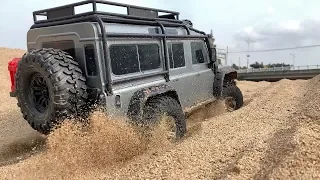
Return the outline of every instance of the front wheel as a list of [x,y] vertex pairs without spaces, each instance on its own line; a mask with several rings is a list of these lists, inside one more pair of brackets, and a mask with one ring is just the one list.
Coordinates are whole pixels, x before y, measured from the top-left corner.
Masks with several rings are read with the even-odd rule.
[[243,105],[243,95],[241,91],[235,84],[235,83],[230,82],[223,84],[223,90],[222,94],[224,101],[225,99],[225,104],[228,111],[233,111],[238,109],[242,107]]

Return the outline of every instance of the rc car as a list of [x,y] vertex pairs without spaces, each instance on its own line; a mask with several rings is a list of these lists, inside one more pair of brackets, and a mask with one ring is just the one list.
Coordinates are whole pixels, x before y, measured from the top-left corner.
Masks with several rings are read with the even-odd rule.
[[[237,110],[243,105],[243,96],[236,84],[237,71],[229,66],[223,67],[218,64],[215,40],[212,34],[208,34],[194,28],[191,20],[180,20],[178,12],[98,0],[89,0],[80,2],[33,12],[34,23],[27,33],[27,51],[22,57],[11,60],[8,65],[10,70],[11,86],[10,96],[16,97],[23,116],[32,128],[44,134],[50,133],[54,127],[69,116],[76,117],[85,116],[93,104],[98,104],[110,112],[128,117],[132,122],[146,124],[158,122],[163,113],[172,118],[174,126],[173,131],[177,139],[184,136],[187,130],[186,125],[186,117],[195,108],[223,98],[230,109]],[[104,5],[124,8],[126,13],[116,13],[102,10]],[[76,13],[76,9],[82,6],[91,7],[85,12]]]

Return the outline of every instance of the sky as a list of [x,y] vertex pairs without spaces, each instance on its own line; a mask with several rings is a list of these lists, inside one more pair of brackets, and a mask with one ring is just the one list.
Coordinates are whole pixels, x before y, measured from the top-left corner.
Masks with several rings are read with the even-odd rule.
[[[293,64],[297,66],[312,65],[320,64],[320,47],[261,52],[252,52],[255,51],[286,48],[314,45],[320,45],[320,27],[320,12],[318,8],[320,4],[319,0],[244,0],[169,0],[112,0],[118,2],[170,10],[180,12],[180,19],[188,19],[192,21],[195,28],[209,33],[211,29],[216,40],[217,48],[226,50],[228,47],[228,53],[227,64],[235,63],[242,66],[247,66],[247,52],[241,53],[236,53],[240,51],[248,51],[248,44],[246,40],[250,40],[249,48],[250,52],[249,64],[256,62],[271,63],[280,63]],[[47,0],[3,1],[0,10],[0,21],[2,25],[0,29],[0,47],[17,48],[26,49],[26,34],[33,22],[32,12],[38,10],[67,4],[77,2],[76,0]]]

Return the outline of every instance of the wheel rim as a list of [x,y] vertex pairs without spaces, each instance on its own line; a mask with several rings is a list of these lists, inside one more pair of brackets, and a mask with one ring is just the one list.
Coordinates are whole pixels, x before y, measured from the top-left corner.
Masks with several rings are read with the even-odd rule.
[[41,113],[43,113],[47,110],[50,99],[49,92],[46,80],[43,77],[40,73],[36,73],[32,76],[30,84],[30,93],[31,99],[33,103],[35,108]]
[[225,100],[225,105],[227,110],[230,111],[230,112],[235,110],[236,108],[236,99],[232,97],[226,97]]

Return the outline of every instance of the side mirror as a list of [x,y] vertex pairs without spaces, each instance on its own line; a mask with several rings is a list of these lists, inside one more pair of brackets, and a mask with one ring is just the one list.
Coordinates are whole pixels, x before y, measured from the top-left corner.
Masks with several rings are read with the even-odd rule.
[[215,66],[215,64],[217,60],[216,52],[216,48],[212,47],[211,46],[209,51],[210,55],[210,63],[208,64],[208,68],[214,68]]
[[211,63],[215,63],[217,59],[216,54],[216,49],[214,43],[214,39],[209,37],[208,40],[209,46]]
[[210,49],[211,53],[211,59],[213,63],[215,63],[217,59],[216,52],[216,47],[215,49],[214,47]]

